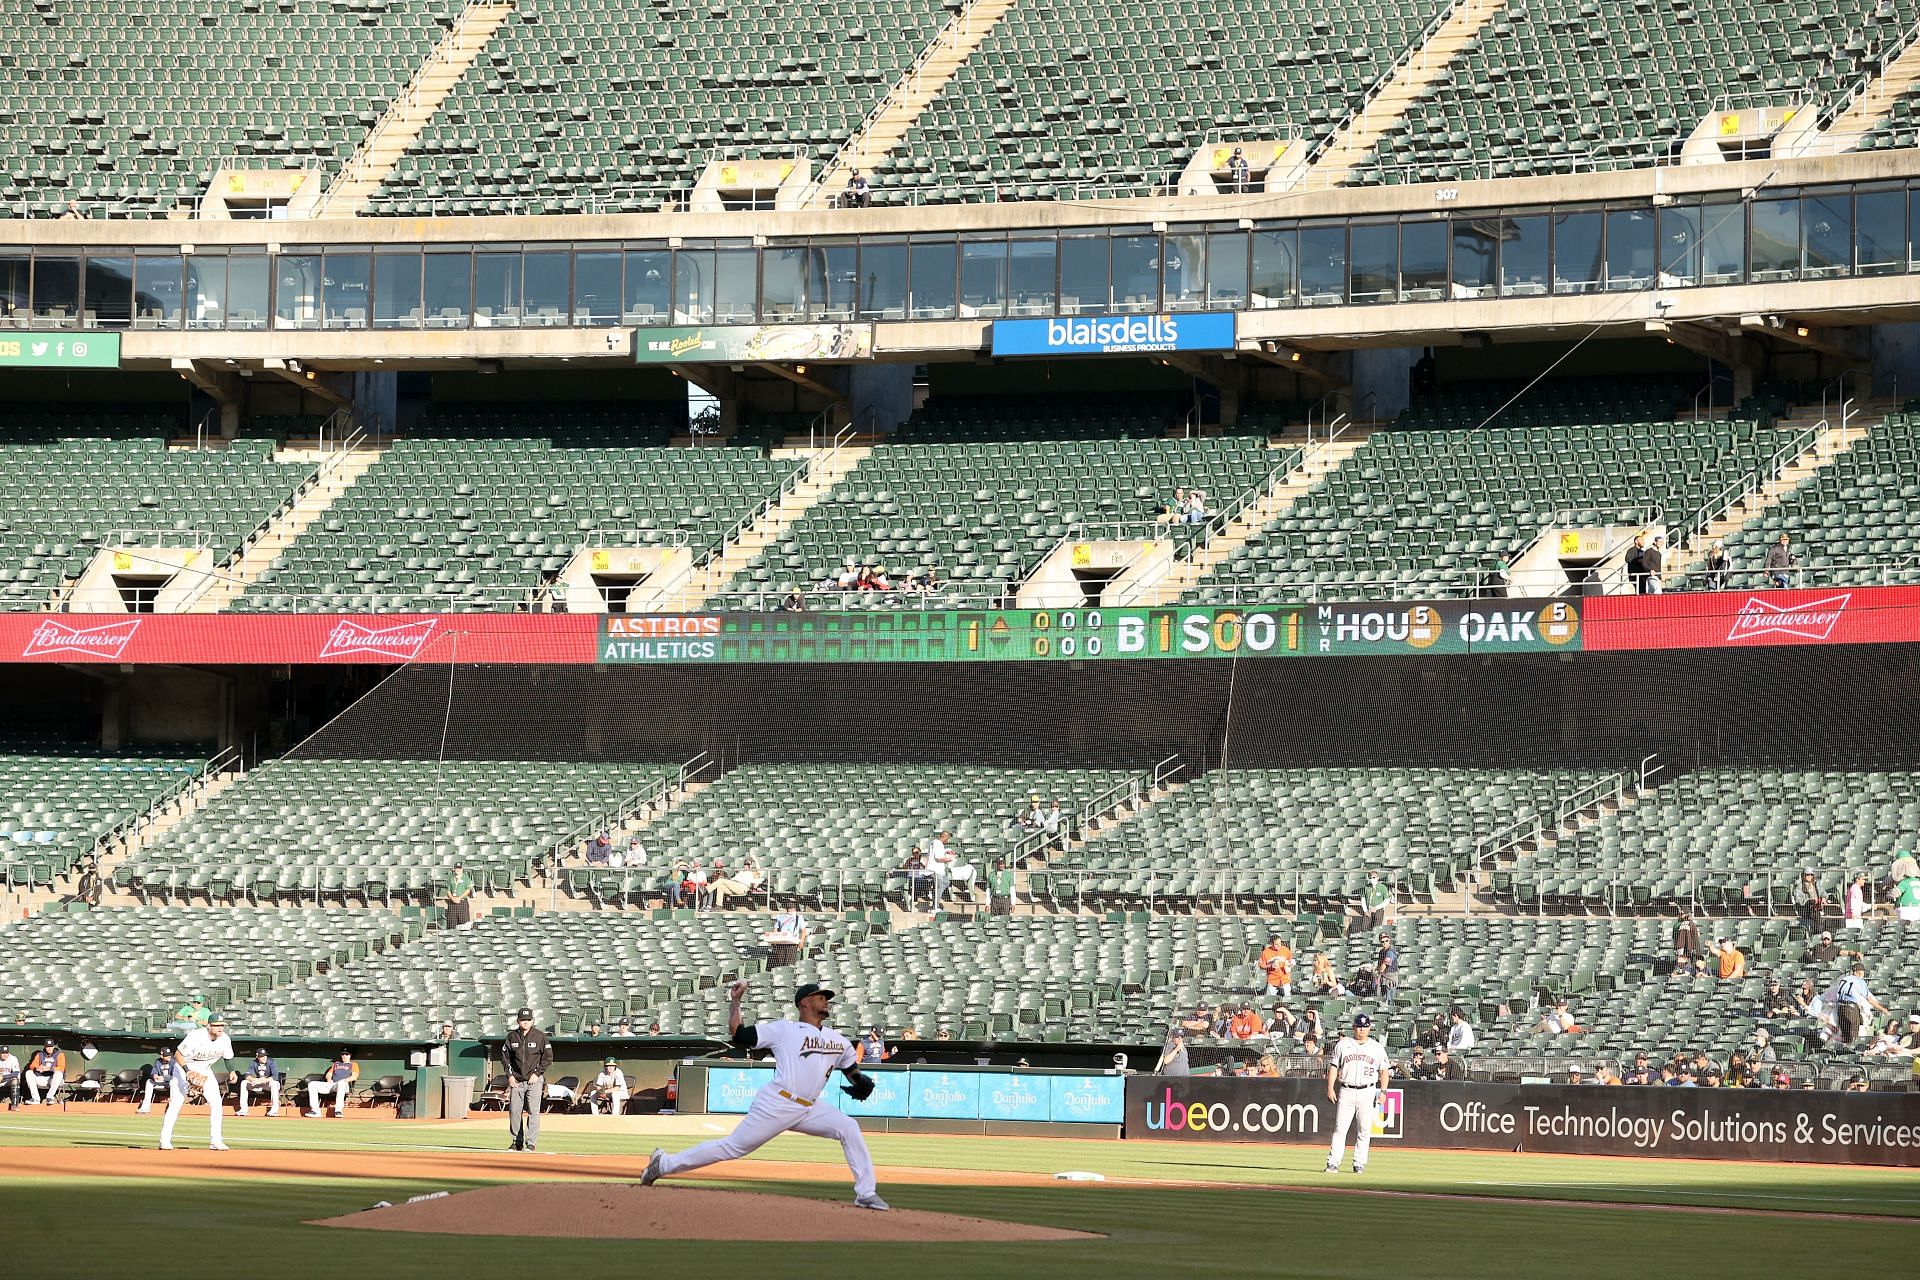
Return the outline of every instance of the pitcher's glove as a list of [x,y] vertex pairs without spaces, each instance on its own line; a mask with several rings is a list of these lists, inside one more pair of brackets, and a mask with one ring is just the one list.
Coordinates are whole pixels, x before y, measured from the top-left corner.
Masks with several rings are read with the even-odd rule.
[[864,1101],[873,1093],[875,1086],[874,1080],[855,1069],[849,1068],[845,1072],[848,1083],[842,1087],[842,1091],[856,1101]]

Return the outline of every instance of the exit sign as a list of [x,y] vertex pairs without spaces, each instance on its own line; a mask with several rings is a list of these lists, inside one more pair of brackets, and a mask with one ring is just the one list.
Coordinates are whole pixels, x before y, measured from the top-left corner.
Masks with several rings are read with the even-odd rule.
[[0,333],[0,367],[79,368],[117,368],[120,363],[120,335],[116,333]]

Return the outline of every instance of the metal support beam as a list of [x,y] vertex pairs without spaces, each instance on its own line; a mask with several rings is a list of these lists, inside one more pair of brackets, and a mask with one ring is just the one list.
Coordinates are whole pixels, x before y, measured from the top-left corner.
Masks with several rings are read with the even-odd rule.
[[1863,329],[1827,326],[1790,316],[1769,313],[1743,315],[1739,322],[1746,332],[1765,335],[1782,343],[1806,349],[1852,364],[1864,366],[1870,362],[1867,337]]
[[1658,320],[1644,322],[1647,333],[1664,336],[1669,342],[1703,354],[1735,371],[1764,368],[1766,348],[1760,339],[1747,334],[1731,334],[1704,324]]
[[353,405],[350,374],[324,372],[305,365],[296,360],[268,359],[262,362],[264,370],[309,393],[317,396],[340,408],[349,408]]
[[[844,404],[849,400],[849,394],[845,387],[836,387],[821,379],[834,371],[833,367],[819,368],[802,364],[763,363],[752,366],[775,375],[823,397],[836,404]],[[844,372],[839,380],[844,381]]]
[[1344,387],[1350,385],[1351,377],[1345,354],[1322,352],[1275,340],[1264,340],[1237,353],[1242,357],[1261,360],[1293,373],[1302,378],[1320,383],[1329,387]]

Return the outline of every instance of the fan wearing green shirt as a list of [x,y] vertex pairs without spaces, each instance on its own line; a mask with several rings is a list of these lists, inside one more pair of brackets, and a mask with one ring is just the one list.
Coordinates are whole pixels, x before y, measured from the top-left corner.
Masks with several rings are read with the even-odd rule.
[[474,891],[474,881],[465,870],[463,863],[456,861],[445,891],[446,927],[465,929],[471,926],[471,898]]
[[1015,872],[1007,866],[1005,857],[996,859],[986,878],[990,897],[990,913],[994,915],[1011,915],[1015,890]]
[[1908,875],[1900,880],[1893,890],[1893,899],[1899,919],[1903,922],[1920,922],[1920,875]]
[[168,1028],[179,1028],[183,1033],[197,1026],[206,1026],[212,1013],[201,994],[195,992],[175,1013]]
[[1392,888],[1384,882],[1378,871],[1369,871],[1367,885],[1361,890],[1359,914],[1348,932],[1350,936],[1357,933],[1372,933],[1392,922],[1394,895]]

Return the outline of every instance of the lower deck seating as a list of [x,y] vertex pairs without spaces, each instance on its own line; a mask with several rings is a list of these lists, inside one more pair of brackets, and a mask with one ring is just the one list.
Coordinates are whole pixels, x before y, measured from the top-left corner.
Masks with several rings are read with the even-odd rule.
[[70,754],[0,754],[0,879],[21,886],[43,885],[71,870],[99,841],[121,823],[147,810],[164,795],[187,781],[204,766],[204,761],[158,756],[74,753]]

